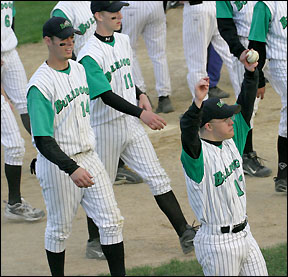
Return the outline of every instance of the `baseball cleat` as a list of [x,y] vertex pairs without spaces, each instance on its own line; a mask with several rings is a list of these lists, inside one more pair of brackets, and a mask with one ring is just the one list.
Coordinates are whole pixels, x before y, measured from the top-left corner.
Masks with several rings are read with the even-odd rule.
[[218,98],[229,98],[230,96],[230,94],[222,90],[216,86],[215,87],[209,88],[208,94],[209,98],[217,97]]
[[143,181],[143,179],[138,175],[134,172],[130,170],[127,166],[122,166],[124,167],[119,167],[117,172],[116,179],[114,183],[114,185],[131,184],[135,184],[142,183]]
[[18,221],[36,221],[41,219],[45,216],[45,212],[42,210],[35,208],[34,208],[26,201],[22,198],[21,199],[22,203],[17,203],[13,205],[11,205],[5,201],[4,201],[6,204],[5,208],[4,215],[7,219]]
[[86,251],[86,258],[91,259],[106,260],[106,258],[103,252],[101,247],[100,240],[99,238],[95,239],[94,239],[91,241],[88,240],[87,242]]
[[287,179],[277,179],[277,177],[272,178],[274,179],[275,185],[275,191],[278,192],[287,192]]
[[167,113],[174,112],[174,108],[172,106],[171,101],[169,97],[169,96],[165,97],[159,97],[158,108],[157,106],[156,113]]
[[272,170],[268,168],[261,164],[260,158],[257,155],[255,151],[254,151],[247,154],[243,154],[243,170],[245,174],[256,177],[267,177],[271,175],[272,171]]

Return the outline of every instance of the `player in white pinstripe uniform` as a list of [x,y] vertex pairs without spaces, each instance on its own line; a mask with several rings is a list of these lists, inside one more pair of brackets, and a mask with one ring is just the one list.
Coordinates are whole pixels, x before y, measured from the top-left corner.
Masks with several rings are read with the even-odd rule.
[[[267,77],[271,85],[281,98],[282,108],[281,106],[277,146],[278,158],[278,170],[277,175],[274,179],[275,183],[275,190],[278,192],[287,192],[287,3],[284,1],[259,1],[255,4],[251,27],[248,39],[249,39],[249,48],[253,48],[259,52],[259,61],[262,61],[261,66],[266,58],[268,59],[269,73]],[[259,67],[261,73],[262,66]],[[264,78],[262,73],[261,77]]]
[[183,166],[189,202],[192,209],[201,225],[194,239],[195,253],[198,261],[201,265],[205,276],[268,276],[265,260],[257,243],[251,233],[246,212],[246,186],[241,157],[245,144],[246,137],[248,132],[258,86],[259,75],[256,63],[250,64],[245,61],[245,74],[243,84],[235,105],[228,105],[218,98],[213,98],[203,101],[207,95],[209,84],[209,77],[203,78],[195,86],[195,97],[193,102],[180,120],[182,148],[181,159]]
[[[80,51],[77,60],[85,67],[90,94],[91,104],[91,124],[96,136],[96,151],[99,155],[113,183],[115,179],[119,157],[148,183],[158,205],[168,218],[173,226],[179,237],[182,249],[185,254],[193,251],[193,240],[195,233],[194,229],[188,225],[170,185],[170,180],[165,171],[161,166],[148,136],[138,118],[153,130],[162,129],[166,123],[161,117],[153,113],[148,98],[134,84],[132,73],[133,55],[128,35],[114,32],[121,27],[121,8],[129,4],[119,1],[91,1],[91,10],[97,20],[97,28],[95,34]],[[136,102],[136,96],[139,100],[139,108]]]
[[7,180],[9,193],[4,215],[6,218],[14,220],[25,220],[32,221],[41,219],[46,214],[42,211],[31,207],[31,205],[22,198],[20,190],[22,165],[25,152],[25,143],[22,137],[14,115],[9,105],[2,94],[2,85],[8,100],[12,104],[20,115],[23,125],[30,135],[30,120],[27,111],[26,89],[27,79],[25,71],[16,49],[18,42],[17,38],[12,27],[14,20],[14,7],[12,1],[1,1],[1,143],[3,144],[5,153],[4,155],[5,173]]
[[123,16],[122,25],[122,33],[129,35],[131,45],[133,52],[133,56],[134,62],[132,70],[135,83],[141,91],[145,92],[147,91],[145,82],[141,71],[141,67],[138,62],[136,55],[137,49],[137,43],[140,35],[142,35],[146,45],[148,53],[153,65],[156,85],[156,91],[158,95],[158,106],[155,113],[169,113],[174,111],[169,96],[171,96],[171,84],[166,52],[166,17],[163,6],[163,1],[125,1],[130,4],[121,10]]
[[215,50],[220,56],[226,66],[227,67],[231,83],[235,93],[240,91],[240,87],[236,79],[236,75],[233,68],[232,55],[226,42],[220,35],[217,27],[216,14],[216,1],[184,1],[183,16],[183,40],[184,54],[188,70],[187,79],[188,85],[193,97],[195,96],[195,87],[197,80],[206,76],[207,76],[206,65],[207,67],[207,49],[210,42],[211,42]]
[[[248,37],[252,20],[252,17],[254,5],[254,1],[216,1],[217,15],[217,23],[220,34],[229,45],[230,51],[233,55],[233,63],[238,83],[241,85],[244,75],[244,66],[242,61],[246,59],[243,53],[243,51],[247,49],[249,44]],[[253,136],[254,118],[257,111],[260,99],[264,99],[265,82],[265,78],[260,78],[259,86],[256,99],[254,105],[254,109],[251,120],[251,129],[248,134],[243,155],[243,168],[245,173],[257,177],[266,177],[271,176],[272,170],[263,165],[253,148]],[[236,99],[239,93],[240,92],[236,92]],[[267,76],[268,72],[267,69],[265,75]],[[263,60],[264,64],[265,60]]]
[[73,28],[70,22],[62,17],[52,17],[43,25],[43,37],[49,52],[49,57],[32,76],[27,87],[28,110],[31,121],[33,139],[38,151],[36,170],[36,174],[39,179],[48,214],[45,235],[45,247],[50,270],[53,276],[64,276],[65,242],[72,230],[72,222],[80,203],[88,216],[99,226],[101,247],[107,259],[111,275],[125,276],[123,236],[122,235],[123,219],[117,206],[112,187],[109,177],[95,150],[95,137],[90,124],[89,91],[84,67],[71,59],[74,41],[74,33],[82,34]]

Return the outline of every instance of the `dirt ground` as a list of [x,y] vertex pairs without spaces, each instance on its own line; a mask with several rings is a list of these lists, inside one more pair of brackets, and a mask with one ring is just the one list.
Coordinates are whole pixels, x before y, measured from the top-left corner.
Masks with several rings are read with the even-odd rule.
[[[273,178],[277,172],[277,145],[278,127],[280,116],[280,98],[268,83],[264,100],[260,102],[259,109],[255,119],[254,138],[254,147],[258,155],[266,160],[265,165],[273,169],[272,176],[265,178],[254,178],[246,176],[247,188],[247,211],[252,232],[260,247],[269,247],[282,242],[287,242],[287,194],[275,193]],[[194,252],[184,256],[181,250],[177,236],[167,219],[157,206],[147,184],[114,186],[117,201],[124,218],[124,235],[126,264],[127,268],[146,265],[157,266],[172,259],[189,260],[195,258]],[[182,37],[182,8],[167,11],[167,52],[173,92],[171,99],[176,112],[161,115],[169,123],[163,131],[148,131],[150,137],[161,163],[171,178],[173,189],[187,219],[190,224],[196,219],[188,203],[185,182],[180,161],[181,148],[179,126],[179,117],[189,106],[192,100],[186,79],[187,69],[183,52]],[[2,202],[8,198],[7,183],[4,173],[3,146],[1,148],[1,276],[41,276],[50,275],[44,248],[44,234],[46,222],[46,218],[36,223],[21,222],[17,223],[6,220],[3,216],[5,204]],[[73,223],[73,231],[67,242],[65,273],[71,276],[94,276],[101,273],[109,272],[106,261],[89,260],[85,258],[85,251],[88,234],[84,211],[81,206]],[[29,166],[31,161],[36,155],[36,151],[32,146],[30,136],[25,132],[18,115],[16,115],[25,143],[26,151],[24,160],[21,190],[22,196],[34,206],[45,210],[45,206],[38,181],[35,176],[30,174]],[[46,47],[42,42],[37,44],[20,46],[18,50],[29,79],[39,66],[47,57]],[[155,107],[157,106],[157,98],[152,64],[147,54],[144,42],[140,38],[138,55],[150,97]],[[230,104],[234,102],[235,98],[226,68],[223,65],[219,87],[229,92],[231,96],[225,101]]]

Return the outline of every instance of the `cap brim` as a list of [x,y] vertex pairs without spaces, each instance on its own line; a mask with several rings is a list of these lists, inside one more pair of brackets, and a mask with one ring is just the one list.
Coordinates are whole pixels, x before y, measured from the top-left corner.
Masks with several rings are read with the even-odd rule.
[[118,2],[115,1],[111,6],[107,8],[107,11],[110,12],[117,12],[124,6],[129,6],[129,3],[127,3],[119,1],[120,2],[116,1]]
[[71,36],[75,33],[79,35],[82,35],[82,32],[73,28],[66,28],[61,32],[56,35],[56,36],[62,39],[65,39]]

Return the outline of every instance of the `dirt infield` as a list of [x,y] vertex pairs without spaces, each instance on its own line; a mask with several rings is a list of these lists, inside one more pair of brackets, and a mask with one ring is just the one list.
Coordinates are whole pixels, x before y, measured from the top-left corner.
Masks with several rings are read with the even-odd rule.
[[[268,83],[264,100],[260,102],[258,111],[254,123],[254,147],[259,156],[267,160],[265,164],[273,170],[272,176],[265,178],[256,178],[246,177],[247,187],[247,211],[252,232],[260,247],[268,247],[283,242],[287,242],[287,194],[275,193],[273,178],[277,172],[277,139],[281,105],[279,96]],[[194,252],[187,255],[182,253],[177,236],[167,219],[157,206],[147,184],[114,186],[117,201],[124,218],[124,235],[126,262],[126,268],[144,265],[159,265],[174,258],[181,260],[189,260],[195,257]],[[148,131],[149,135],[161,162],[171,179],[173,189],[179,201],[187,220],[192,223],[195,217],[188,203],[184,178],[180,161],[181,148],[179,126],[179,117],[191,104],[191,98],[186,79],[187,69],[183,52],[182,39],[182,8],[167,11],[167,52],[173,92],[171,99],[176,111],[169,114],[161,114],[169,124],[163,131]],[[34,223],[17,223],[8,221],[3,218],[4,210],[3,200],[7,200],[7,183],[4,172],[3,146],[1,148],[1,276],[46,276],[50,274],[44,249],[44,237],[46,218],[40,222]],[[66,276],[94,276],[101,273],[109,272],[106,261],[100,261],[85,259],[86,242],[88,237],[86,218],[81,206],[73,223],[73,231],[67,242],[65,272]],[[26,133],[17,114],[17,118],[25,143],[26,151],[24,160],[21,190],[22,196],[34,206],[45,210],[45,206],[38,181],[35,176],[30,174],[29,166],[31,161],[36,155],[36,151],[32,145],[30,136]],[[18,51],[24,65],[28,79],[47,57],[46,46],[42,43],[19,47]],[[148,57],[144,42],[140,39],[138,57],[147,86],[149,95],[155,107],[157,106],[157,97],[152,63]],[[229,92],[231,96],[225,102],[232,104],[235,100],[226,67],[223,66],[219,87]]]

